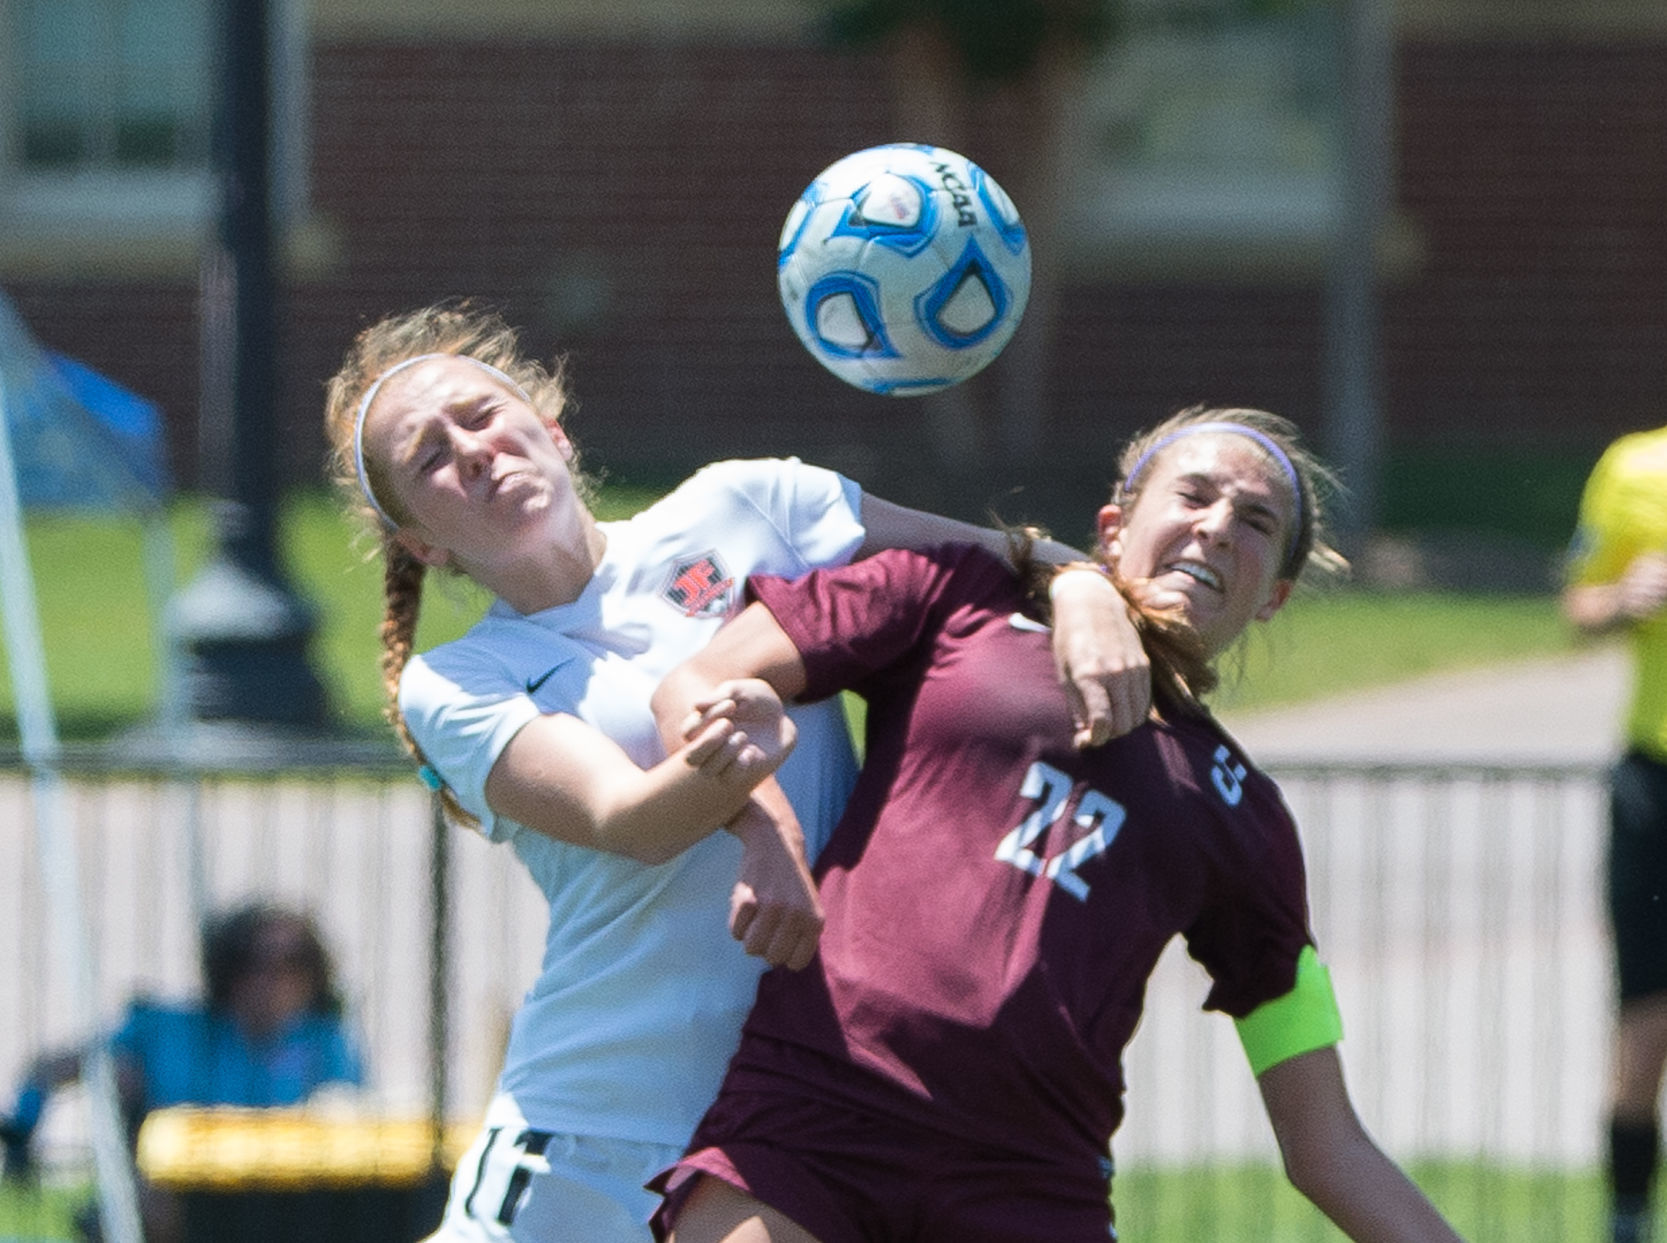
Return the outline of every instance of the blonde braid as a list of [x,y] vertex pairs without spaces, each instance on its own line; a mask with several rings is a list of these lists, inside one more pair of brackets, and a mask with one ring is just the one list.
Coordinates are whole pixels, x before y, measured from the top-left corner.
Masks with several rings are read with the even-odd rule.
[[[399,706],[400,680],[413,649],[427,567],[396,540],[384,539],[384,590],[385,612],[380,628],[382,651],[380,663],[385,697],[383,713],[407,752],[426,775],[434,772],[406,724]],[[448,785],[431,783],[437,791],[448,820],[479,830],[479,820],[464,809]]]

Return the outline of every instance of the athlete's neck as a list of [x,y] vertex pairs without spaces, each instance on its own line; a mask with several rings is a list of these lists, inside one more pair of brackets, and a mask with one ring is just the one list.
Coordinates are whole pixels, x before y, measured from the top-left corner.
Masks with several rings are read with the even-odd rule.
[[579,529],[572,538],[552,540],[537,556],[522,556],[505,565],[490,567],[462,567],[468,575],[519,614],[528,615],[573,602],[581,595],[593,576],[606,549],[607,537],[589,513],[581,511]]

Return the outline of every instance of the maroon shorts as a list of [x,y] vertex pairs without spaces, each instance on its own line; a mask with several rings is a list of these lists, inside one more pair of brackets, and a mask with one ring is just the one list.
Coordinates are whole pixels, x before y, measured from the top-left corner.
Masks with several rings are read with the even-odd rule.
[[784,1214],[823,1243],[1035,1243],[1101,1243],[1115,1238],[1109,1201],[1109,1160],[1090,1159],[1079,1169],[1041,1162],[830,1100],[730,1084],[723,1091],[694,1136],[688,1156],[650,1185],[667,1195],[653,1222],[656,1238],[664,1240],[700,1174],[718,1178]]

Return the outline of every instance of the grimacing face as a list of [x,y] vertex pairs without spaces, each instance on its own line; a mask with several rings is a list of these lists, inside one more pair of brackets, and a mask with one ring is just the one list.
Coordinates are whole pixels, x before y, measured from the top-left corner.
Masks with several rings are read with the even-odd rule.
[[1152,606],[1181,609],[1213,657],[1232,644],[1252,621],[1270,619],[1290,596],[1291,580],[1279,577],[1296,517],[1296,499],[1284,474],[1251,439],[1231,432],[1202,432],[1177,439],[1142,469],[1135,496],[1128,505],[1107,504],[1100,513],[1100,535],[1108,558],[1127,580],[1146,580]]
[[463,357],[436,357],[391,376],[376,395],[365,421],[364,442],[367,459],[379,465],[379,491],[387,491],[402,521],[397,536],[421,561],[436,565],[450,562],[483,567],[513,555],[554,509],[577,499],[568,465],[574,453],[562,429],[545,421],[523,396],[487,370]]

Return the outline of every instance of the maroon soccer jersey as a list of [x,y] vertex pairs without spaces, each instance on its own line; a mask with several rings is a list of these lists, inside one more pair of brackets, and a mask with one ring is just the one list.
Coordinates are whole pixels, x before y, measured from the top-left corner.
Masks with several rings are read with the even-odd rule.
[[1073,750],[1069,712],[1055,673],[1049,638],[1007,566],[976,548],[948,547],[931,556],[897,551],[794,581],[760,578],[750,585],[800,648],[809,677],[806,699],[853,688],[868,699],[866,758],[856,793],[816,868],[828,920],[817,961],[802,973],[777,969],[766,975],[730,1080],[846,1103],[1051,1162],[1102,1153],[1122,1113],[1121,1053],[1137,1024],[1147,979],[1167,941],[1179,933],[1214,980],[1206,1005],[1238,1017],[1293,988],[1298,953],[1310,942],[1302,858],[1294,825],[1277,790],[1207,718],[1150,724],[1099,749]]

